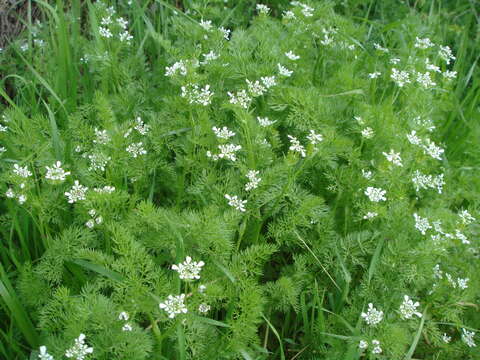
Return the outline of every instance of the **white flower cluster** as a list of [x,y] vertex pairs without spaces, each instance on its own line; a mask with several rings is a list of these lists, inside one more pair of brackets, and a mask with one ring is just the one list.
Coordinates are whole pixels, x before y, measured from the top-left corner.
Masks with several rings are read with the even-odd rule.
[[197,104],[207,106],[211,104],[211,100],[214,94],[214,93],[210,91],[210,85],[205,85],[202,89],[196,84],[189,83],[186,85],[181,87],[182,92],[180,97],[186,98],[190,104]]
[[[373,339],[371,343],[373,347],[371,352],[373,353],[371,354],[378,354],[382,353],[382,349],[380,345],[380,341]],[[359,348],[362,350],[364,350],[368,348],[368,342],[364,340],[360,340],[359,344]]]
[[422,38],[416,37],[416,39],[414,47],[416,48],[423,49],[427,49],[431,47],[435,46],[435,44],[431,42],[432,41],[428,38]]
[[204,60],[200,62],[198,64],[205,65],[219,58],[220,56],[212,50],[208,53],[202,54],[204,58]]
[[93,143],[99,144],[102,145],[107,144],[111,139],[106,130],[98,130],[96,127],[94,130],[95,136],[95,140],[94,138]]
[[424,153],[425,154],[431,156],[433,159],[442,160],[442,156],[445,150],[441,148],[428,138],[423,139],[417,136],[414,129],[411,133],[406,135],[409,142],[414,145],[421,147]]
[[372,128],[369,127],[365,127],[361,132],[362,137],[367,138],[365,139],[370,139],[374,136],[374,132]]
[[249,170],[246,175],[246,176],[249,180],[249,181],[245,186],[245,190],[248,191],[253,190],[251,189],[256,189],[261,180],[261,178],[257,177],[259,175],[259,171],[255,170]]
[[70,203],[74,203],[86,199],[86,193],[88,189],[88,187],[81,185],[78,180],[75,180],[74,184],[72,187],[69,192],[65,192],[65,196],[68,198],[68,202]]
[[176,75],[179,74],[182,76],[186,76],[187,74],[187,69],[185,60],[181,60],[176,62],[171,66],[165,68],[165,76],[171,77]]
[[464,225],[468,225],[475,221],[476,219],[467,211],[469,210],[462,210],[458,214],[461,219],[461,220]]
[[123,321],[124,321],[124,323],[122,327],[122,331],[132,331],[133,329],[132,325],[128,322],[129,318],[129,314],[127,312],[123,311],[119,314],[118,319],[118,320]]
[[429,72],[428,71],[424,73],[418,72],[416,72],[416,79],[417,83],[418,83],[425,88],[429,88],[437,85],[432,79]]
[[466,330],[467,329],[462,328],[462,335],[461,337],[463,342],[469,347],[476,347],[476,344],[473,338],[475,336],[475,332]]
[[300,154],[302,157],[306,157],[306,151],[304,146],[300,144],[299,140],[295,137],[291,135],[287,135],[287,136],[290,140],[290,145],[289,150],[300,153]]
[[[27,195],[23,193],[15,193],[12,188],[8,188],[5,194],[6,197],[11,199],[16,198],[17,198],[18,203],[21,205],[25,203],[27,199]],[[22,192],[25,188],[25,183],[20,183],[19,186]]]
[[305,4],[298,1],[293,1],[290,3],[292,6],[296,6],[301,8],[301,10],[300,10],[304,17],[311,17],[313,16],[313,12],[315,9]]
[[447,65],[450,64],[451,61],[456,59],[456,58],[453,54],[449,46],[440,46],[440,50],[439,50],[438,54],[445,62],[446,60]]
[[400,87],[402,87],[411,82],[409,73],[406,71],[400,71],[395,68],[392,68],[392,69],[391,79]]
[[47,350],[46,346],[40,346],[39,351],[38,359],[41,360],[54,360],[53,356],[48,353]]
[[236,152],[237,152],[243,148],[239,145],[231,144],[221,144],[223,145],[218,145],[218,149],[221,151],[217,154],[213,154],[209,151],[206,152],[207,157],[211,158],[215,161],[219,160],[224,158],[232,161],[236,161],[237,160],[236,156]]
[[404,295],[404,300],[399,309],[401,317],[404,319],[409,319],[413,317],[414,315],[419,317],[420,319],[423,315],[415,309],[419,306],[420,306],[419,302],[413,302],[408,295]]
[[310,130],[309,133],[309,135],[307,135],[307,139],[309,140],[312,145],[315,145],[323,141],[323,137],[321,134],[317,134],[314,130]]
[[364,312],[361,313],[361,316],[369,326],[374,326],[381,322],[384,314],[383,311],[380,311],[375,308],[372,303],[368,303],[368,309],[366,313]]
[[235,94],[230,92],[226,92],[230,98],[229,102],[232,104],[237,105],[245,109],[247,109],[249,106],[252,100],[252,98],[248,95],[247,91],[243,89],[244,90],[237,91],[237,93]]
[[419,231],[420,231],[422,235],[425,235],[428,230],[432,228],[432,227],[429,222],[428,218],[423,218],[416,213],[414,213],[413,216],[414,216],[415,224],[415,228]]
[[270,8],[267,6],[263,4],[257,4],[256,6],[256,10],[257,10],[259,14],[266,15],[270,12]]
[[88,215],[92,218],[88,220],[85,225],[89,228],[91,229],[94,228],[95,224],[99,225],[100,224],[103,222],[103,217],[100,215],[98,215],[95,209],[92,209],[88,211]]
[[206,264],[202,261],[196,262],[191,260],[193,259],[189,255],[184,262],[177,265],[176,264],[172,265],[172,269],[179,273],[179,278],[183,280],[188,280],[186,281],[192,280],[201,279],[199,274],[202,268]]
[[214,126],[212,129],[214,132],[217,138],[225,139],[229,139],[231,137],[235,136],[235,132],[231,131],[226,127],[220,128],[218,128]]
[[199,312],[202,313],[208,313],[206,312],[210,311],[211,307],[210,305],[203,303],[201,303],[198,308]]
[[175,318],[176,315],[188,312],[187,308],[184,303],[185,298],[185,294],[180,294],[182,295],[173,296],[175,295],[169,295],[167,299],[164,303],[160,303],[159,305],[160,309],[161,309],[165,310],[168,314],[169,318]]
[[268,117],[260,118],[262,117],[257,117],[257,121],[259,122],[260,126],[265,127],[267,127],[275,123],[277,121],[275,120],[269,120],[269,118]]
[[70,175],[70,172],[67,172],[62,169],[62,163],[58,160],[52,167],[46,166],[46,173],[45,178],[49,180],[62,182],[66,180],[66,176]]
[[277,63],[278,71],[279,71],[279,75],[286,77],[290,77],[293,73],[293,72],[294,71],[290,70],[279,63]]
[[120,41],[128,43],[134,38],[127,29],[128,21],[121,17],[115,17],[116,13],[115,9],[112,7],[106,8],[107,15],[103,17],[100,21],[101,25],[98,30],[100,35],[101,36],[108,39],[113,38],[113,33],[117,34]]
[[385,197],[386,191],[380,188],[371,187],[367,187],[364,193],[368,197],[370,201],[375,202],[385,201],[388,199]]
[[65,356],[68,358],[73,358],[76,360],[84,360],[88,354],[94,353],[93,352],[93,347],[89,347],[89,346],[85,344],[85,337],[87,337],[83,334],[80,334],[78,338],[76,339],[75,340],[75,344],[69,349],[65,352]]
[[440,174],[435,176],[431,175],[427,175],[422,173],[417,169],[412,176],[412,181],[417,192],[421,189],[437,189],[438,193],[441,194],[443,190],[443,185],[445,185],[444,174]]
[[367,212],[363,217],[364,220],[369,220],[378,216],[378,213],[376,212]]
[[136,158],[142,155],[148,154],[147,153],[143,146],[143,142],[139,142],[137,143],[133,143],[129,145],[126,149],[127,152],[134,158]]
[[389,153],[384,152],[382,153],[387,159],[390,162],[397,166],[403,167],[402,160],[400,156],[400,153],[395,153],[395,152],[392,148]]
[[27,166],[22,167],[17,164],[14,164],[13,173],[20,177],[25,178],[32,176],[32,172],[29,171],[27,167]]
[[96,153],[95,153],[88,155],[88,159],[90,160],[90,164],[88,170],[91,171],[105,171],[106,166],[111,159],[111,157],[104,154],[100,152]]
[[94,188],[94,191],[98,193],[105,194],[105,193],[110,194],[114,192],[115,191],[115,187],[106,185],[108,186],[106,186],[99,188]]
[[232,196],[228,194],[223,195],[225,196],[225,197],[228,201],[228,205],[235,208],[237,210],[241,212],[245,212],[246,211],[245,206],[247,202],[247,200],[242,200],[237,197],[239,196]]
[[285,56],[289,59],[293,61],[295,61],[301,58],[299,57],[301,56],[299,56],[292,52],[294,51],[289,51],[285,53]]

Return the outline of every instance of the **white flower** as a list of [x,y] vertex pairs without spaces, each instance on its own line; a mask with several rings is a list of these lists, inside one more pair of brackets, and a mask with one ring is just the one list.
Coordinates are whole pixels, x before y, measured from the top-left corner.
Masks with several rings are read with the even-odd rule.
[[367,170],[363,169],[361,170],[362,172],[362,176],[366,179],[368,180],[372,178],[373,176],[373,175],[372,171]]
[[442,279],[443,277],[443,272],[440,268],[440,265],[438,264],[436,264],[433,269],[434,278],[438,279]]
[[291,51],[289,51],[285,53],[285,56],[289,59],[295,61],[301,58],[299,57],[301,56],[299,56],[295,54]]
[[217,137],[223,139],[228,139],[231,137],[235,136],[235,133],[231,131],[226,127],[221,128],[221,129],[214,126],[212,129]]
[[127,20],[122,17],[118,17],[116,20],[118,24],[119,24],[122,29],[126,29],[128,25],[128,20]]
[[451,80],[457,77],[457,72],[455,71],[446,70],[446,71],[442,73],[442,76],[448,80]]
[[360,349],[364,350],[364,349],[368,348],[368,342],[364,340],[360,340],[359,345],[358,345]]
[[468,288],[468,284],[469,278],[457,278],[457,285],[460,289],[464,290]]
[[128,321],[129,319],[129,314],[127,312],[123,311],[119,314],[118,319],[119,320]]
[[400,153],[395,153],[393,149],[391,149],[389,153],[384,152],[382,153],[387,159],[390,162],[397,166],[403,167],[402,160],[400,156]]
[[268,77],[261,77],[261,80],[263,84],[267,89],[276,85],[276,83],[275,76],[272,76]]
[[244,200],[238,199],[238,196],[231,196],[228,194],[223,195],[225,196],[225,197],[228,201],[228,205],[235,208],[237,210],[241,212],[246,212],[245,205],[247,202],[247,200]]
[[389,51],[387,48],[383,47],[379,44],[378,43],[374,43],[373,45],[376,50],[386,53],[390,52]]
[[209,31],[212,29],[212,21],[210,20],[205,20],[204,22],[203,18],[200,22],[200,25],[204,30]]
[[368,187],[367,188],[364,193],[368,197],[370,201],[375,202],[385,201],[387,200],[385,196],[386,192],[387,191],[380,189],[382,188]]
[[400,306],[400,313],[402,318],[405,319],[409,319],[413,317],[413,315],[417,315],[420,319],[423,315],[415,309],[419,306],[420,306],[419,302],[415,302],[415,303],[406,295],[404,295],[404,300],[402,304]]
[[444,153],[444,149],[441,148],[437,146],[434,142],[427,138],[424,145],[422,145],[423,150],[425,154],[427,154],[433,158],[438,160],[442,160],[442,154]]
[[406,135],[409,142],[414,145],[421,145],[421,139],[416,135],[416,131],[414,130],[413,129],[411,133]]
[[95,153],[87,156],[90,161],[90,165],[88,169],[90,171],[105,171],[106,166],[107,164],[111,159],[111,157],[104,155],[106,154],[100,153]]
[[382,74],[379,72],[372,72],[374,73],[369,73],[368,76],[370,79],[374,79],[379,77]]
[[398,58],[391,58],[389,61],[390,63],[395,65],[399,63],[401,60]]
[[227,29],[223,27],[220,27],[218,30],[222,33],[225,40],[229,40],[229,38],[231,30]]
[[237,152],[242,148],[240,145],[230,144],[221,144],[223,145],[218,145],[220,152],[219,154],[213,154],[209,151],[206,152],[207,157],[211,158],[215,161],[224,158],[232,161],[236,161],[236,152]]
[[420,231],[422,235],[425,235],[426,231],[432,228],[428,220],[428,218],[423,218],[421,217],[416,213],[413,214],[415,221],[415,228]]
[[88,187],[86,187],[80,184],[78,180],[75,180],[74,184],[70,190],[69,192],[65,192],[66,197],[67,196],[69,204],[70,203],[74,203],[78,201],[85,200],[86,198],[86,193],[88,189]]
[[201,303],[198,308],[199,312],[203,313],[207,313],[211,308],[211,306],[207,304],[203,303]]
[[84,360],[87,355],[93,353],[93,347],[89,347],[85,343],[85,335],[81,333],[77,339],[75,339],[75,344],[69,349],[65,352],[65,356],[68,358],[73,358],[76,360]]
[[206,286],[202,284],[203,285],[199,285],[198,290],[200,293],[204,293],[206,289]]
[[148,152],[143,148],[143,142],[138,142],[140,143],[133,143],[126,148],[126,151],[131,154],[131,155],[133,158],[137,158],[139,156],[144,155]]
[[6,132],[8,129],[8,127],[0,124],[0,132]]
[[417,48],[422,49],[426,49],[434,46],[434,45],[429,38],[420,38],[416,37],[416,41],[414,47]]
[[111,31],[108,28],[100,26],[99,28],[99,32],[100,36],[107,38],[111,38],[113,35]]
[[235,94],[228,92],[227,93],[230,98],[229,102],[234,105],[238,105],[246,109],[249,107],[250,103],[252,100],[248,95],[247,91],[245,90],[240,90]]
[[426,58],[425,63],[426,69],[432,71],[439,73],[441,73],[441,71],[439,67],[435,65],[430,63],[428,58]]
[[107,193],[109,194],[115,191],[115,187],[111,186],[105,186],[102,188],[94,188],[94,191],[98,193]]
[[257,121],[259,122],[260,126],[265,127],[267,127],[275,123],[276,121],[277,120],[272,121],[267,117],[263,118],[259,117],[257,117]]
[[373,218],[379,215],[377,214],[379,213],[373,212],[367,212],[363,217],[364,220],[368,220]]
[[428,175],[424,174],[417,170],[416,170],[412,177],[412,181],[417,192],[422,189],[436,188],[439,194],[441,194],[443,190],[443,185],[445,184],[444,179],[444,173],[436,176]]
[[375,308],[374,308],[372,303],[368,303],[368,309],[366,313],[364,312],[361,313],[361,316],[365,321],[368,325],[376,326],[380,321],[381,322],[383,318],[383,311],[379,311]]
[[160,308],[165,310],[168,314],[169,318],[174,318],[177,314],[186,313],[188,311],[184,303],[185,298],[185,294],[180,294],[182,295],[173,296],[175,295],[169,295],[167,299],[164,303],[160,303],[159,306]]
[[430,77],[430,72],[426,71],[428,72],[423,73],[419,72],[416,73],[417,76],[416,81],[425,88],[429,88],[437,85],[436,84]]
[[442,336],[442,340],[446,343],[450,343],[451,339],[450,335],[449,337],[445,332]]
[[90,229],[92,229],[95,225],[95,224],[94,220],[91,219],[89,220],[84,224]]
[[438,53],[440,57],[441,58],[446,61],[447,64],[450,64],[451,61],[456,59],[456,58],[453,54],[449,46],[440,46],[440,49]]
[[269,7],[263,4],[257,4],[256,6],[256,10],[260,13],[259,14],[267,15],[269,13],[270,9]]
[[131,325],[132,324],[127,323],[123,325],[122,330],[123,331],[132,331],[133,329]]
[[374,132],[372,128],[368,127],[367,127],[361,131],[361,134],[364,138],[369,139],[373,137],[374,136]]
[[289,135],[287,135],[290,140],[290,144],[289,150],[296,152],[299,152],[302,157],[306,157],[306,153],[305,149],[300,143],[296,137]]
[[14,198],[15,196],[15,194],[12,188],[8,188],[5,194],[6,197],[9,198]]
[[179,273],[179,278],[183,280],[190,280],[201,279],[199,274],[202,268],[206,264],[202,261],[196,262],[192,262],[192,259],[189,255],[184,262],[177,265],[172,265],[172,269]]
[[130,42],[133,38],[133,36],[126,30],[119,34],[119,38],[121,42],[123,42],[130,43]]
[[214,60],[218,59],[219,57],[218,53],[217,55],[212,49],[209,53],[204,54],[203,53],[204,61],[200,62],[200,64],[205,65]]
[[18,164],[14,164],[14,167],[13,172],[17,175],[24,178],[27,178],[33,175],[32,174],[28,169],[27,166],[23,167],[19,166]]
[[134,129],[138,131],[141,135],[145,135],[150,131],[150,127],[147,123],[146,125],[141,118],[142,117],[137,117],[135,121],[135,124]]
[[392,68],[392,71],[391,78],[399,87],[403,87],[406,84],[411,82],[409,78],[409,73],[406,71],[400,71],[395,68]]
[[185,86],[182,86],[181,89],[182,91],[181,96],[188,100],[190,104],[197,104],[207,106],[211,104],[211,100],[214,94],[215,93],[210,91],[210,85],[205,85],[202,89],[196,84],[189,83]]
[[316,145],[318,143],[323,141],[323,136],[320,134],[316,134],[314,130],[310,130],[310,132],[307,138],[310,142],[312,145]]
[[66,177],[66,176],[70,175],[70,172],[67,172],[62,169],[62,163],[58,160],[52,167],[46,166],[46,173],[45,178],[49,180],[56,181],[61,181],[61,182],[65,181]]
[[258,178],[259,171],[255,170],[251,170],[247,172],[246,176],[249,180],[249,181],[245,186],[245,190],[248,191],[253,190],[251,189],[256,189],[261,180],[261,178]]
[[294,72],[290,70],[283,66],[279,63],[277,65],[279,72],[279,73],[281,76],[290,77],[293,73]]
[[53,356],[49,354],[48,354],[46,346],[40,346],[39,351],[40,349],[40,352],[38,356],[39,360],[54,360]]
[[107,144],[111,139],[106,130],[98,130],[96,127],[94,130],[96,138],[92,141],[95,143],[102,144]]
[[17,198],[17,199],[20,205],[21,204],[22,204],[26,202],[27,198],[27,196],[23,194],[19,194]]
[[296,17],[294,13],[292,11],[288,10],[289,11],[285,11],[282,13],[282,17],[285,19],[295,19]]
[[179,60],[181,61],[176,62],[171,66],[165,68],[165,76],[169,76],[170,77],[179,74],[183,76],[187,75],[187,68],[185,63],[183,60]]
[[466,330],[467,329],[462,328],[462,333],[461,337],[463,342],[469,347],[476,347],[476,345],[473,338],[475,336],[475,332]]
[[374,346],[372,350],[372,354],[378,354],[382,353],[382,348],[380,346],[380,341],[374,339],[373,341],[372,339],[372,345]]
[[7,151],[5,147],[1,146],[0,147],[0,154],[1,154]]
[[246,79],[247,84],[249,93],[254,97],[261,96],[267,91],[266,87],[261,84],[260,81],[256,80],[257,81],[253,82],[248,79]]
[[463,210],[458,213],[458,214],[461,219],[462,223],[466,225],[470,224],[476,220],[468,211],[469,210]]

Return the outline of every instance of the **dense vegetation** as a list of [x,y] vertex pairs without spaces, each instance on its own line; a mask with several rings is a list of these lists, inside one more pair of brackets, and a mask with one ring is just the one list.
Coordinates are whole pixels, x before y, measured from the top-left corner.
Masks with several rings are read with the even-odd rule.
[[479,359],[480,289],[479,242],[480,177],[478,39],[479,9],[471,1],[274,1],[266,2],[218,0],[174,1],[148,0],[102,1],[31,1],[42,16],[22,19],[27,29],[0,52],[0,194],[0,358],[10,359],[364,359]]

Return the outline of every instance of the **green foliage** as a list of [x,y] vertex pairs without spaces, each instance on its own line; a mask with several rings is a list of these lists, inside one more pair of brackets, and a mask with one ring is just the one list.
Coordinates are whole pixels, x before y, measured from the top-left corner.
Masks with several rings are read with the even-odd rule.
[[[265,15],[254,1],[153,1],[75,2],[38,2],[42,22],[27,21],[27,31],[0,53],[1,90],[0,155],[0,254],[0,357],[7,359],[37,358],[42,344],[55,359],[62,359],[82,333],[93,351],[85,359],[475,359],[480,355],[461,331],[480,332],[478,254],[479,225],[462,211],[479,218],[478,139],[480,128],[477,118],[479,86],[476,4],[463,1],[309,1],[309,6],[287,1],[264,2],[271,10]],[[369,326],[364,316],[370,304],[384,313],[380,322]],[[419,304],[411,318],[400,307],[406,295]],[[188,279],[179,267],[190,259],[200,278]],[[410,82],[403,84],[392,78],[393,68],[408,71]],[[385,202],[366,195],[369,187],[385,190]],[[438,50],[447,44],[456,58],[445,62]],[[173,312],[167,304],[182,298],[186,311]],[[52,178],[51,170],[58,160],[65,176]],[[435,45],[424,49],[415,44],[428,36]],[[414,183],[417,171],[431,178]],[[433,84],[420,78],[428,70]],[[382,351],[375,353],[374,341],[379,341]],[[429,223],[423,231],[418,216]],[[367,341],[368,349],[359,349],[360,341]],[[229,153],[224,146],[241,146]]]

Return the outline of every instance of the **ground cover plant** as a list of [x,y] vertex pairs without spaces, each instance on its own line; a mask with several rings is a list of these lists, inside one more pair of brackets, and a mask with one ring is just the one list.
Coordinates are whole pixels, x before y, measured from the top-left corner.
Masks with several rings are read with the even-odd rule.
[[22,18],[26,31],[1,51],[0,201],[0,358],[17,359],[479,359],[479,178],[478,69],[478,10],[473,2],[323,1],[298,2],[210,1],[78,1],[66,2],[28,2],[41,16]]

